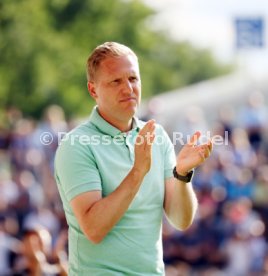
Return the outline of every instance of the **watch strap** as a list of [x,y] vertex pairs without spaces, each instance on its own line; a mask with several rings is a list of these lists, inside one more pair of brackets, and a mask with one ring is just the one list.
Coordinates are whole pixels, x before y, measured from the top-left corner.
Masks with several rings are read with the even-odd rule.
[[188,173],[186,176],[183,176],[177,173],[176,169],[176,165],[173,170],[173,174],[175,178],[181,181],[186,183],[191,182],[194,172],[194,170],[192,170],[189,172]]

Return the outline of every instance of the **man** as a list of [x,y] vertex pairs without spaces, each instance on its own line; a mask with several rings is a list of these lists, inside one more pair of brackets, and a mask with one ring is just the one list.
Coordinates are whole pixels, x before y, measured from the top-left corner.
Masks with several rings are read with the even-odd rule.
[[164,267],[162,257],[162,244],[161,231],[163,210],[172,224],[179,229],[184,230],[192,223],[197,207],[197,200],[190,182],[193,168],[201,164],[210,154],[212,147],[211,143],[195,146],[200,135],[197,131],[186,146],[182,148],[176,159],[173,146],[165,131],[152,120],[145,123],[137,119],[134,115],[140,102],[141,94],[141,83],[137,56],[132,50],[125,46],[114,42],[108,42],[97,47],[90,56],[87,63],[88,91],[95,100],[97,105],[92,112],[89,121],[79,126],[69,133],[63,140],[57,151],[55,163],[55,175],[69,227],[69,275],[164,275]]

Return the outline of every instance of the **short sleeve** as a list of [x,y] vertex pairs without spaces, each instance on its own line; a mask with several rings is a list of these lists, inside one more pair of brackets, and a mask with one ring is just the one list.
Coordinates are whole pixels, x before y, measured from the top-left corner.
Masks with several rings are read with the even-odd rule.
[[176,156],[174,148],[174,146],[171,141],[171,140],[165,130],[162,127],[164,138],[165,138],[164,149],[164,175],[165,179],[173,177],[173,170],[176,165]]
[[93,155],[89,145],[84,145],[80,143],[76,140],[69,139],[65,139],[61,143],[56,153],[55,162],[55,172],[58,185],[60,185],[63,192],[68,201],[72,199],[76,196],[82,193],[95,190],[102,190],[101,183],[101,178]]

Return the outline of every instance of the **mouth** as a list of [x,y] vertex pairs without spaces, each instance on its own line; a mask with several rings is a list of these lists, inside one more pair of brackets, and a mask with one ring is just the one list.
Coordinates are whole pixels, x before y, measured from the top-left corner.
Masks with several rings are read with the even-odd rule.
[[120,102],[128,102],[135,101],[136,102],[137,101],[136,98],[132,97],[127,97],[129,98],[125,98],[119,101]]

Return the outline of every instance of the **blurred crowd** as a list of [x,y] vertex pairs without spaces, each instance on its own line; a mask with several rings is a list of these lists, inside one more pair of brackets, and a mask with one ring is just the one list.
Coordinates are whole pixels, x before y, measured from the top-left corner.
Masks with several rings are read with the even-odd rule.
[[[196,170],[193,182],[199,201],[199,210],[193,225],[185,232],[176,231],[164,219],[163,236],[164,258],[167,276],[180,275],[229,275],[236,276],[259,275],[268,275],[268,120],[267,105],[261,91],[250,94],[244,104],[220,106],[216,121],[210,122],[200,107],[191,108],[189,114],[186,114],[183,122],[173,128],[169,133],[172,138],[172,131],[182,131],[186,134],[190,134],[197,130],[212,131],[212,135],[219,135],[225,138],[223,145],[215,145],[213,153],[206,163]],[[0,124],[0,275],[67,275],[67,247],[68,230],[62,206],[54,179],[53,164],[55,152],[61,135],[74,127],[76,123],[72,121],[67,122],[61,107],[54,105],[48,107],[41,120],[37,121],[31,118],[25,118],[20,110],[14,107],[6,110]],[[50,134],[42,139],[45,132]]]
[[[62,206],[54,179],[53,172],[53,165],[55,152],[58,145],[58,134],[66,132],[70,127],[65,120],[63,110],[58,106],[48,106],[41,121],[37,121],[31,118],[25,118],[20,110],[15,107],[7,109],[1,120],[0,129],[0,261],[0,275],[67,275],[67,226]],[[47,136],[42,139],[44,132]]]
[[163,230],[164,244],[164,258],[167,270],[167,276],[171,275],[242,276],[253,276],[268,275],[268,130],[268,110],[264,95],[259,91],[253,91],[238,103],[233,103],[229,105],[219,106],[216,118],[211,121],[207,112],[197,106],[191,107],[175,130],[183,129],[185,133],[193,133],[197,130],[202,130],[205,134],[208,130],[212,132],[211,136],[220,135],[224,138],[223,143],[215,143],[212,156],[200,167],[196,170],[193,184],[197,193],[199,202],[199,210],[193,225],[185,232],[177,232],[165,222]]

